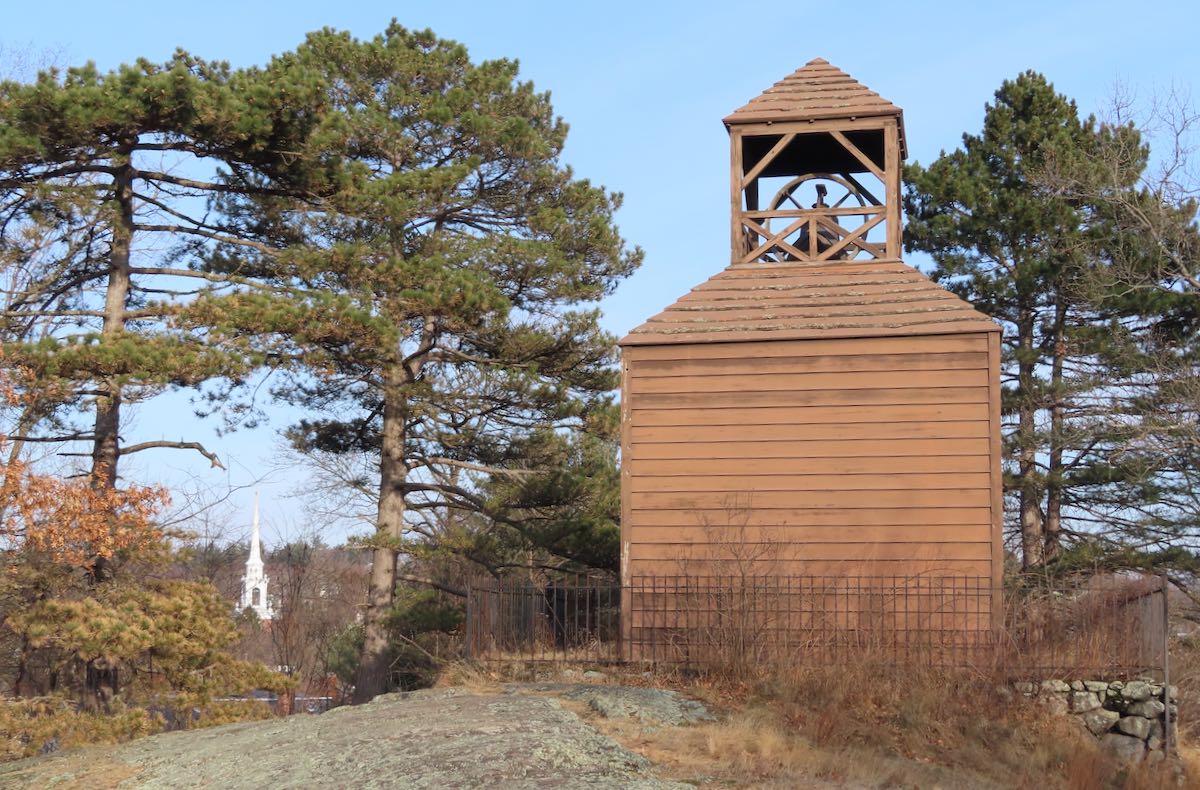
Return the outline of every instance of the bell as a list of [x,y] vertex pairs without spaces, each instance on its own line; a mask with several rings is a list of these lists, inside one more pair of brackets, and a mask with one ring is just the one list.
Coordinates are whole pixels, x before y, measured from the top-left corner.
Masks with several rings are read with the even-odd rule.
[[[816,234],[816,247],[818,255],[822,255],[840,241],[840,237],[834,232],[824,227],[818,227]],[[810,249],[811,239],[809,228],[809,224],[805,224],[798,237],[795,247],[802,252],[807,254]],[[829,208],[824,200],[828,190],[825,184],[817,184],[815,188],[817,193],[817,202],[813,204],[811,208]],[[844,248],[829,259],[838,260],[846,257]],[[795,259],[790,254],[787,259]],[[832,217],[833,221],[837,222],[836,217]]]

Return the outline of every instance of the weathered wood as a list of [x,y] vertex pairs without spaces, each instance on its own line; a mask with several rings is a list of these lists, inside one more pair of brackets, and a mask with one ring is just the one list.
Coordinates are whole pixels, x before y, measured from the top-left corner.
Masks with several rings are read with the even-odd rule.
[[987,387],[990,379],[987,369],[946,370],[923,370],[919,376],[905,370],[882,371],[824,372],[797,373],[767,372],[751,374],[650,377],[639,377],[631,380],[631,396],[635,397],[639,394],[660,393],[770,392],[777,391],[892,389],[959,387]]
[[[619,544],[620,548],[619,567],[620,579],[623,589],[629,584],[631,568],[630,557],[634,520],[631,499],[626,492],[631,492],[633,464],[622,463],[620,470],[621,502],[621,521],[619,527]],[[621,599],[620,633],[617,653],[619,657],[625,657],[633,623],[630,596],[622,592]],[[621,425],[620,449],[623,460],[630,457],[631,434],[630,429],[632,414],[629,397],[622,397],[620,406]],[[621,393],[628,393],[630,369],[629,359],[626,355],[620,363]]]
[[875,439],[756,441],[638,443],[631,446],[631,459],[701,458],[724,459],[757,458],[801,458],[809,456],[830,457],[860,457],[874,455],[896,457],[936,454],[947,456],[971,455],[988,457],[991,444],[988,439],[972,438],[968,439]]
[[[863,577],[875,575],[888,576],[919,576],[927,582],[941,575],[950,577],[985,576],[989,574],[990,562],[986,560],[937,560],[915,561],[911,559],[877,559],[867,562],[860,558],[816,561],[799,559],[765,564],[772,574],[797,576],[824,577],[844,576]],[[631,562],[631,576],[659,576],[680,575],[680,564],[676,558],[661,560],[640,559]],[[687,576],[718,575],[730,576],[730,562],[726,560],[691,559],[686,563]],[[753,575],[753,568],[746,572]]]
[[989,488],[990,473],[954,473],[828,474],[797,475],[793,474],[741,474],[735,464],[705,475],[679,476],[637,475],[630,480],[631,491],[647,493],[662,492],[721,492],[742,493],[751,499],[760,491],[856,491],[867,492],[899,488],[953,490],[960,489]]
[[777,525],[751,525],[711,523],[684,526],[648,524],[636,526],[636,538],[639,543],[662,544],[699,544],[728,542],[732,540],[749,544],[776,544],[781,542],[802,544],[821,543],[827,544],[892,542],[909,543],[983,543],[991,545],[990,527],[987,523],[947,524],[931,525],[917,524],[845,526],[840,524],[823,526],[807,524]]
[[[849,456],[827,457],[821,456],[741,458],[732,463],[725,459],[703,458],[637,458],[638,475],[656,476],[713,474],[728,470],[735,470],[744,474],[819,474],[823,473],[849,475],[868,474],[901,474],[909,472],[945,472],[964,473],[989,471],[988,456],[937,456],[925,457],[903,456],[884,456],[873,454],[865,456]],[[633,462],[635,454],[631,446],[629,459]]]
[[755,210],[742,212],[746,218],[755,219],[809,217],[818,215],[827,216],[873,216],[883,213],[883,207],[873,204],[869,206],[832,207],[813,209],[789,209]]
[[734,525],[778,527],[787,526],[825,526],[841,528],[876,525],[887,526],[905,525],[914,526],[971,524],[984,525],[989,524],[990,510],[988,506],[974,507],[916,508],[912,507],[890,508],[871,507],[856,509],[851,514],[842,508],[788,508],[750,509],[737,507],[738,498],[731,498],[732,507],[657,509],[632,511],[634,530],[647,526],[689,529],[711,525]]
[[[993,596],[996,601],[1002,600],[1002,583],[1004,571],[1003,542],[1003,501],[1001,397],[1000,373],[1001,357],[1000,334],[989,335],[989,368],[991,373],[989,407],[989,416],[991,424],[990,437],[991,510],[990,519],[993,548],[992,562]],[[999,630],[1003,625],[1003,613],[998,606],[994,612],[993,627]]]
[[720,331],[709,332],[697,331],[689,332],[681,331],[652,335],[647,334],[629,335],[621,343],[626,348],[637,345],[659,345],[762,342],[776,340],[849,339],[861,338],[866,333],[873,337],[921,337],[933,335],[939,336],[961,332],[953,323],[957,321],[974,323],[967,312],[948,312],[933,316],[888,317],[886,325],[877,320],[861,320],[839,319],[822,322],[791,324],[786,321],[770,322],[765,325],[749,322],[745,327],[734,324]]
[[689,443],[696,441],[831,440],[848,439],[991,438],[991,423],[987,420],[964,420],[960,421],[936,421],[851,423],[826,421],[798,423],[793,421],[780,424],[760,424],[752,421],[742,425],[717,425],[702,423],[696,425],[648,426],[633,424],[628,431],[630,444],[673,442]]
[[731,199],[731,213],[730,217],[731,227],[731,262],[742,261],[745,257],[745,239],[741,216],[743,208],[741,183],[743,172],[743,143],[741,134],[731,130],[731,175],[730,179]]
[[740,186],[743,190],[758,177],[761,173],[796,137],[796,133],[784,134],[780,139],[746,175],[740,179]]
[[[748,345],[744,343],[720,344],[639,346],[625,349],[625,359],[651,361],[666,360],[725,359],[760,359],[774,357],[810,358],[889,354],[927,354],[931,353],[988,352],[988,335],[981,333],[966,334],[953,334],[922,338],[918,344],[905,337],[840,338],[834,339],[815,338],[803,342],[764,340]],[[635,367],[632,375],[637,376],[638,372]]]
[[683,408],[738,409],[748,407],[793,407],[826,406],[988,403],[989,393],[988,387],[947,387],[936,389],[915,388],[899,389],[862,389],[848,390],[838,389],[802,391],[723,393],[642,393],[631,405],[632,409]]
[[[623,575],[745,571],[750,573],[920,576],[981,576],[998,601],[1002,557],[997,326],[956,296],[900,262],[900,167],[905,152],[900,110],[825,63],[807,65],[812,79],[786,82],[731,116],[731,267],[706,281],[622,340],[622,517]],[[811,175],[829,172],[870,206],[846,206],[840,192],[810,210],[791,192]],[[796,175],[784,189],[789,207],[763,210],[749,194],[767,172],[787,176],[778,165],[799,151]],[[988,610],[941,612],[942,621],[982,630],[999,612]],[[687,624],[687,611],[636,613],[635,634],[649,622]],[[832,157],[827,163],[801,160],[815,134]],[[754,141],[755,162],[742,160],[749,136],[771,136]],[[863,617],[901,617],[864,607]],[[844,179],[843,168],[872,178]],[[874,260],[840,260],[849,254]]]
[[[835,560],[845,561],[850,560],[865,561],[878,560],[908,562],[919,560],[951,561],[958,560],[990,561],[991,545],[989,541],[976,542],[931,543],[917,541],[913,542],[847,543],[834,544],[822,543],[796,543],[757,544],[776,556],[764,557],[757,561],[764,565],[795,559],[810,561]],[[630,561],[649,560],[720,560],[719,556],[713,557],[713,547],[707,544],[685,543],[651,543],[635,542],[631,548]],[[741,550],[744,555],[752,544],[741,544]]]
[[831,129],[829,134],[836,140],[870,172],[882,181],[885,177],[884,169],[882,169],[856,145],[846,137],[842,130],[836,129]]
[[794,133],[802,134],[825,133],[834,130],[843,131],[882,130],[887,119],[879,117],[861,117],[852,119],[841,117],[830,119],[817,119],[801,121],[754,122],[740,123],[735,127],[731,127],[731,133],[735,132],[743,137]]
[[631,373],[631,386],[635,386],[638,379],[678,376],[742,376],[834,372],[895,371],[988,370],[988,354],[976,352],[949,352],[945,353],[880,354],[849,355],[840,357],[828,356],[811,356],[746,358],[729,358],[678,360],[658,360],[652,364],[638,365]]
[[[964,490],[897,490],[875,491],[868,498],[857,491],[789,492],[755,492],[747,508],[752,510],[789,509],[798,507],[820,509],[843,509],[849,511],[861,509],[912,507],[916,508],[967,507],[988,507],[990,503],[990,490],[985,488]],[[630,492],[631,503],[633,510],[673,509],[690,508],[714,509],[727,507],[733,499],[725,492],[713,492],[690,494],[668,492],[656,493]],[[847,512],[845,524],[854,524],[853,516]]]
[[901,180],[898,124],[893,120],[889,120],[884,126],[885,156],[885,202],[887,214],[886,257],[897,258],[901,255],[901,230],[900,207],[901,203],[900,184]]
[[756,260],[774,247],[793,255],[800,259],[809,258],[797,248],[785,241],[785,237],[795,232],[809,220],[803,217],[786,226],[784,230],[773,233],[758,223],[743,217],[740,224],[767,241],[760,242],[740,259],[743,263]]
[[958,404],[922,404],[835,406],[811,406],[801,409],[786,407],[769,407],[713,410],[702,408],[652,409],[631,409],[630,429],[652,426],[745,426],[752,425],[771,426],[827,424],[844,426],[890,424],[935,424],[940,421],[972,421],[978,419],[979,409],[976,403]]
[[884,257],[883,251],[865,239],[867,233],[885,218],[884,214],[880,213],[864,221],[859,227],[849,231],[837,223],[820,216],[814,218],[820,225],[836,233],[844,234],[839,241],[832,245],[823,253],[815,257],[819,260],[829,260],[850,246],[857,247],[877,257]]

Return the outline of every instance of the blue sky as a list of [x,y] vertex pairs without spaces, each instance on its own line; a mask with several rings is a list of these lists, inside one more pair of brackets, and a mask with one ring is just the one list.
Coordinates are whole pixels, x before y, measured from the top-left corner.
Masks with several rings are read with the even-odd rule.
[[[141,56],[160,61],[179,46],[205,58],[249,66],[296,45],[306,32],[328,26],[369,38],[394,18],[410,28],[427,28],[466,44],[474,58],[519,58],[523,77],[552,93],[556,110],[572,125],[565,158],[579,174],[626,194],[619,220],[624,236],[647,251],[644,267],[603,304],[609,330],[621,334],[728,264],[728,140],[719,119],[813,57],[822,56],[904,109],[910,159],[927,163],[980,127],[984,105],[1001,82],[1027,69],[1042,71],[1086,113],[1102,110],[1118,83],[1145,101],[1172,88],[1191,93],[1200,82],[1200,49],[1195,44],[1200,5],[1193,2],[1011,2],[999,3],[890,2],[756,3],[750,13],[734,2],[426,2],[217,0],[185,4],[126,2],[4,3],[0,42],[5,50],[52,51],[63,65],[92,60],[104,69]],[[174,482],[188,476],[217,488],[250,483],[269,465],[284,418],[256,431],[221,437],[189,417],[186,396],[173,396],[138,413],[129,440],[194,437],[221,453],[231,471],[208,470],[204,461],[165,453],[131,470]],[[266,541],[292,530],[302,517],[293,490],[304,475],[295,469],[274,474],[261,488]],[[243,490],[230,501],[248,533],[251,493]]]

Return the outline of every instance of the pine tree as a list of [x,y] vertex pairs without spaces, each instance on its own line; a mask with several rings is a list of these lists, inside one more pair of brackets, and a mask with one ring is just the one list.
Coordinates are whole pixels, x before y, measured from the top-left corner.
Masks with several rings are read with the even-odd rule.
[[[156,441],[121,445],[121,408],[175,385],[193,386],[212,377],[244,377],[255,361],[211,345],[201,327],[184,332],[176,322],[198,293],[211,297],[236,289],[246,279],[237,272],[205,273],[192,264],[212,244],[253,244],[241,229],[206,210],[206,200],[215,194],[308,194],[317,188],[316,169],[294,156],[325,105],[320,85],[273,67],[235,72],[180,52],[163,65],[141,60],[105,74],[89,66],[41,73],[33,83],[0,82],[0,263],[4,277],[2,335],[7,361],[25,371],[20,385],[26,394],[11,441],[14,459],[28,442],[80,442],[90,445],[90,476],[97,489],[116,489],[120,457],[165,446],[200,451],[217,466],[219,457],[195,442]],[[94,570],[99,577],[108,573],[103,561]]]
[[388,680],[386,615],[393,601],[398,553],[423,539],[414,529],[428,512],[461,512],[506,518],[479,477],[523,478],[562,458],[555,436],[585,427],[616,386],[614,339],[599,329],[597,311],[572,307],[600,299],[637,266],[641,254],[627,251],[612,222],[620,197],[579,179],[558,161],[568,129],[553,113],[548,95],[517,79],[517,63],[503,59],[473,64],[463,46],[393,24],[370,42],[329,30],[313,34],[287,60],[303,71],[320,70],[334,106],[316,137],[329,156],[348,160],[341,189],[316,207],[274,198],[231,198],[222,209],[246,219],[268,217],[263,236],[294,240],[283,254],[264,255],[248,247],[224,249],[208,271],[252,271],[275,291],[242,294],[240,312],[223,305],[196,319],[241,337],[257,336],[282,370],[294,372],[276,387],[276,393],[318,414],[290,430],[291,442],[303,451],[378,453],[379,493],[369,597],[355,699],[365,701],[384,690]]
[[[42,72],[33,83],[0,82],[0,264],[5,282],[0,341],[22,397],[10,436],[9,465],[17,463],[29,442],[90,444],[90,452],[63,452],[90,457],[89,479],[99,501],[117,501],[120,458],[159,447],[195,450],[220,467],[219,457],[194,440],[122,442],[123,408],[174,386],[194,386],[211,378],[241,379],[260,362],[240,350],[215,347],[204,327],[186,321],[187,310],[201,294],[210,304],[246,285],[243,272],[202,272],[194,263],[214,245],[260,244],[205,206],[213,195],[256,194],[309,195],[319,190],[321,167],[297,157],[327,104],[322,84],[277,66],[233,72],[224,64],[204,62],[181,51],[163,65],[141,60],[105,74],[90,65]],[[113,554],[96,545],[82,550],[92,556],[91,583],[100,586],[114,579]],[[115,673],[88,673],[95,696],[115,695]],[[108,516],[117,525],[122,517],[115,511]]]
[[[1089,271],[1107,264],[1100,250],[1113,227],[1084,201],[1045,185],[1041,176],[1052,162],[1088,162],[1105,135],[1092,118],[1081,120],[1074,103],[1055,91],[1042,75],[1028,71],[1003,84],[986,110],[981,134],[964,134],[962,149],[943,154],[927,168],[914,164],[906,171],[907,249],[932,253],[936,266],[932,276],[1004,323],[1003,411],[1009,421],[1005,455],[1011,459],[1005,486],[1015,493],[1024,566],[1037,566],[1060,555],[1065,531],[1080,533],[1102,526],[1089,520],[1090,507],[1110,499],[1131,471],[1111,462],[1110,451],[1116,438],[1098,420],[1106,411],[1103,319],[1080,284]],[[1112,188],[1125,192],[1131,184],[1119,183]]]
[[1194,494],[1200,487],[1200,280],[1200,182],[1196,179],[1193,160],[1195,129],[1200,118],[1194,110],[1168,96],[1139,125],[1151,132],[1144,134],[1123,115],[1129,109],[1119,104],[1113,117],[1100,125],[1096,147],[1049,163],[1038,178],[1039,184],[1069,198],[1082,208],[1088,226],[1102,231],[1089,235],[1089,254],[1104,264],[1090,268],[1078,285],[1098,315],[1099,354],[1106,372],[1107,409],[1096,424],[1111,436],[1109,459],[1125,472],[1122,486],[1096,509],[1107,530],[1088,547],[1090,556],[1112,562],[1175,567],[1194,573],[1200,534],[1200,507]]

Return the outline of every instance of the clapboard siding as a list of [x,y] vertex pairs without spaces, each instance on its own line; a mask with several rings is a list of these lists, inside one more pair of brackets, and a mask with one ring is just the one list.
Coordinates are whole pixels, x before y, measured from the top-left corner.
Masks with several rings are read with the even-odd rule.
[[796,409],[812,406],[884,405],[939,405],[969,403],[988,403],[988,387],[967,387],[872,389],[863,388],[792,391],[756,391],[750,390],[709,393],[639,393],[630,406],[634,411],[651,409],[664,410],[679,408],[738,409],[749,407],[784,407]]
[[[856,526],[834,525],[814,525],[806,523],[762,525],[740,525],[734,530],[725,529],[746,544],[767,544],[790,543],[804,544],[873,543],[891,541],[906,543],[985,542],[990,544],[991,534],[988,525],[977,522],[966,524],[887,524]],[[711,543],[722,539],[722,529],[691,525],[662,525],[658,526],[644,526],[639,529],[639,542],[645,544]]]
[[[872,543],[808,543],[742,544],[743,555],[760,552],[759,560],[770,566],[795,560],[816,561],[913,561],[917,560],[950,561],[962,560],[985,561],[990,560],[991,550],[990,541],[968,542],[946,542],[902,541],[889,540]],[[685,564],[692,560],[708,560],[713,558],[714,546],[698,543],[659,543],[637,542],[631,546],[630,558],[634,563],[643,560],[676,560]]]
[[832,457],[814,456],[799,458],[780,457],[762,458],[740,458],[730,463],[716,464],[712,458],[643,459],[635,463],[631,452],[625,456],[639,470],[639,476],[708,475],[728,470],[741,474],[837,474],[842,475],[865,474],[897,474],[927,472],[943,472],[966,473],[988,471],[988,459],[977,456],[848,456]]
[[923,370],[919,378],[913,376],[913,370],[898,370],[815,372],[794,373],[788,372],[769,372],[641,377],[631,379],[631,396],[652,393],[713,393],[768,392],[780,390],[829,390],[888,389],[966,387],[987,388],[987,373],[986,369],[970,370]]
[[809,406],[803,409],[784,407],[744,407],[735,411],[714,410],[706,408],[640,409],[636,426],[631,425],[632,429],[644,429],[652,426],[701,425],[709,426],[728,425],[747,427],[814,424],[823,425],[895,424],[899,423],[922,424],[944,421],[970,421],[979,414],[978,406],[969,404],[944,404],[845,406]]
[[733,475],[654,476],[640,475],[632,479],[632,491],[636,493],[689,492],[728,492],[743,493],[750,499],[757,492],[775,491],[790,492],[850,491],[860,490],[873,491],[889,488],[936,490],[988,490],[990,475],[986,473],[944,473],[940,474],[844,475]]
[[677,556],[659,560],[638,559],[628,561],[631,577],[695,577],[706,576],[717,579],[735,580],[754,573],[788,576],[798,579],[805,577],[866,577],[935,578],[940,576],[953,577],[989,577],[992,572],[991,560],[955,560],[907,557],[893,560],[869,559],[851,556],[835,560],[814,560],[797,558],[786,561],[760,561],[761,571],[743,565],[744,571],[732,569],[729,559],[693,558],[683,560]]
[[986,368],[986,352],[948,352],[921,354],[906,353],[850,355],[838,358],[827,356],[803,356],[769,357],[759,360],[747,360],[743,358],[688,359],[682,360],[672,359],[656,360],[653,365],[642,365],[632,372],[632,383],[636,392],[643,378],[683,376],[724,376],[763,375],[765,369],[781,375],[852,371],[924,370],[969,370]]
[[[991,501],[988,488],[972,489],[907,489],[863,491],[855,489],[812,491],[758,491],[745,497],[731,497],[725,492],[683,493],[664,492],[642,493],[635,491],[630,493],[632,510],[676,509],[692,507],[712,509],[732,506],[738,510],[806,507],[827,509],[842,508],[851,511],[861,508],[900,507],[931,509],[942,507],[987,507]],[[847,523],[853,523],[853,516],[848,512]]]
[[813,508],[739,508],[737,498],[731,498],[731,507],[709,509],[694,507],[678,509],[657,509],[651,514],[640,512],[630,522],[646,527],[660,526],[665,527],[695,528],[709,525],[732,526],[738,529],[755,526],[805,526],[891,525],[910,526],[986,523],[990,513],[989,507],[952,507],[925,509],[907,507],[881,508],[873,504],[848,514],[844,508],[829,509]]
[[[751,351],[742,343],[677,344],[656,346],[630,347],[626,349],[627,358],[634,356],[640,361],[678,360],[759,359],[765,360],[776,357],[797,358],[824,358],[829,365],[843,357],[891,355],[922,355],[934,353],[989,352],[988,339],[982,334],[967,335],[937,335],[927,337],[932,342],[925,344],[916,343],[910,337],[884,337],[833,339],[806,339],[800,342],[788,340],[769,340],[755,341]],[[653,367],[647,369],[652,375]]]
[[716,459],[744,459],[823,457],[862,457],[874,454],[884,457],[919,456],[986,456],[989,443],[988,438],[960,439],[825,439],[806,441],[788,439],[745,441],[706,441],[702,428],[693,442],[655,442],[633,443],[630,457],[635,460],[705,458]]
[[989,438],[990,422],[986,420],[958,421],[895,423],[882,423],[831,422],[787,424],[711,425],[703,423],[677,426],[635,426],[631,428],[631,441],[636,444],[646,443],[693,442],[700,434],[708,442],[738,441],[787,440],[803,441],[837,439],[932,439]]
[[[732,565],[781,574],[936,575],[994,576],[997,553],[995,423],[996,386],[994,348],[986,333],[627,346],[623,362],[623,567],[626,575],[729,573]],[[713,309],[741,306],[714,291]]]

